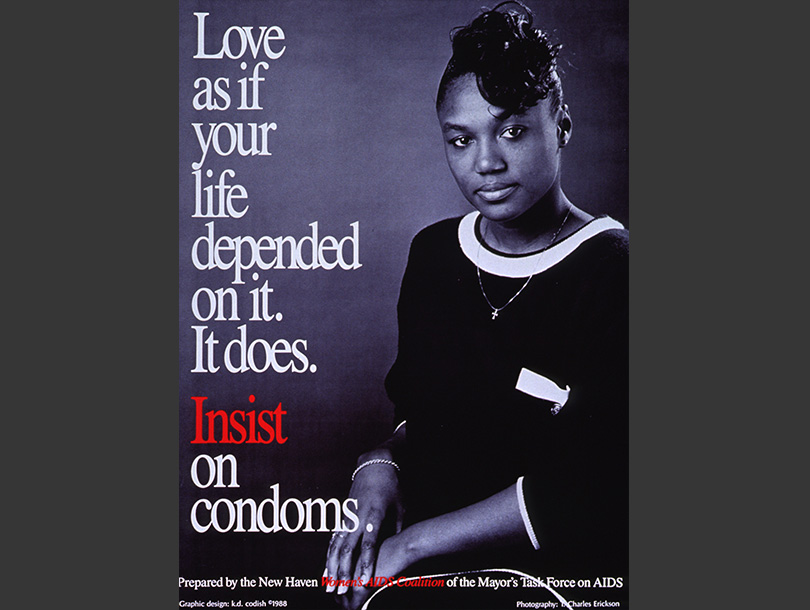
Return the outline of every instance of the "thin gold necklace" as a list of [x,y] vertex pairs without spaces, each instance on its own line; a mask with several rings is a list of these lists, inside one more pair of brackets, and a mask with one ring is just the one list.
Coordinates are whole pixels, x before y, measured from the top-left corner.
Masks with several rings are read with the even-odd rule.
[[[476,259],[476,265],[478,281],[481,292],[486,302],[492,311],[491,319],[494,320],[498,317],[499,313],[516,299],[528,285],[539,267],[539,263],[542,256],[555,242],[563,228],[571,212],[571,206],[569,205],[567,211],[561,224],[557,230],[546,248],[541,251],[536,262],[534,270],[527,278],[525,282],[515,294],[501,307],[495,307],[489,299],[485,291],[482,280],[480,267],[478,263],[480,257],[481,241],[479,241]],[[482,235],[482,240],[486,237]]]

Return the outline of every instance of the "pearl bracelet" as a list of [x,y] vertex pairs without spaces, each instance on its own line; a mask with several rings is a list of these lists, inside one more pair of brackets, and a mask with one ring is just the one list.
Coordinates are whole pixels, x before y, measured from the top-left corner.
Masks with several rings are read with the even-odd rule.
[[368,466],[376,464],[384,464],[392,466],[399,472],[400,470],[399,466],[393,461],[384,459],[372,459],[361,464],[355,469],[351,477],[351,480],[354,481],[356,476],[360,470]]

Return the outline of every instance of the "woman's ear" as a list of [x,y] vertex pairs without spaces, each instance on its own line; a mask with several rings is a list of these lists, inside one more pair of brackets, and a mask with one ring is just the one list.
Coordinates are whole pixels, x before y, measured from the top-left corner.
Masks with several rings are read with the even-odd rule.
[[572,122],[567,105],[563,105],[560,110],[557,128],[559,143],[560,148],[566,146],[571,137],[572,127]]

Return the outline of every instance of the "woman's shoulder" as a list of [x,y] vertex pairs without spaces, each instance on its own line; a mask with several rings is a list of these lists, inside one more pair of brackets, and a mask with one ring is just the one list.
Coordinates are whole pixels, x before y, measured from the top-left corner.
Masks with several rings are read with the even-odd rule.
[[622,224],[607,216],[596,218],[560,243],[559,247],[565,251],[559,270],[596,290],[625,281],[629,274],[629,232]]
[[410,278],[419,278],[419,284],[429,281],[441,282],[448,269],[457,269],[462,257],[458,237],[458,229],[461,217],[443,219],[422,229],[413,237],[408,254],[408,259],[403,288]]
[[463,217],[454,217],[441,220],[430,225],[420,230],[413,239],[411,245],[411,250],[418,249],[427,249],[432,250],[458,247],[458,227]]
[[438,221],[421,229],[414,238],[414,240],[429,240],[444,237],[449,234],[455,236],[463,216],[457,216]]
[[620,257],[626,257],[629,253],[629,230],[623,227],[620,228],[610,229],[599,234],[595,243],[612,255]]
[[573,237],[580,237],[581,241],[582,251],[590,256],[621,261],[626,259],[629,254],[629,230],[624,225],[608,216],[601,216],[593,219],[579,230],[583,235],[579,236],[575,233]]

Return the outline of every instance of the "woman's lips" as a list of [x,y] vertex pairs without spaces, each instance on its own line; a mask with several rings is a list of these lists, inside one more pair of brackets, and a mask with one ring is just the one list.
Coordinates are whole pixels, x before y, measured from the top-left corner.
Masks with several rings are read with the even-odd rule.
[[518,187],[515,183],[510,185],[488,185],[481,187],[476,191],[477,195],[487,202],[496,202],[506,198]]

